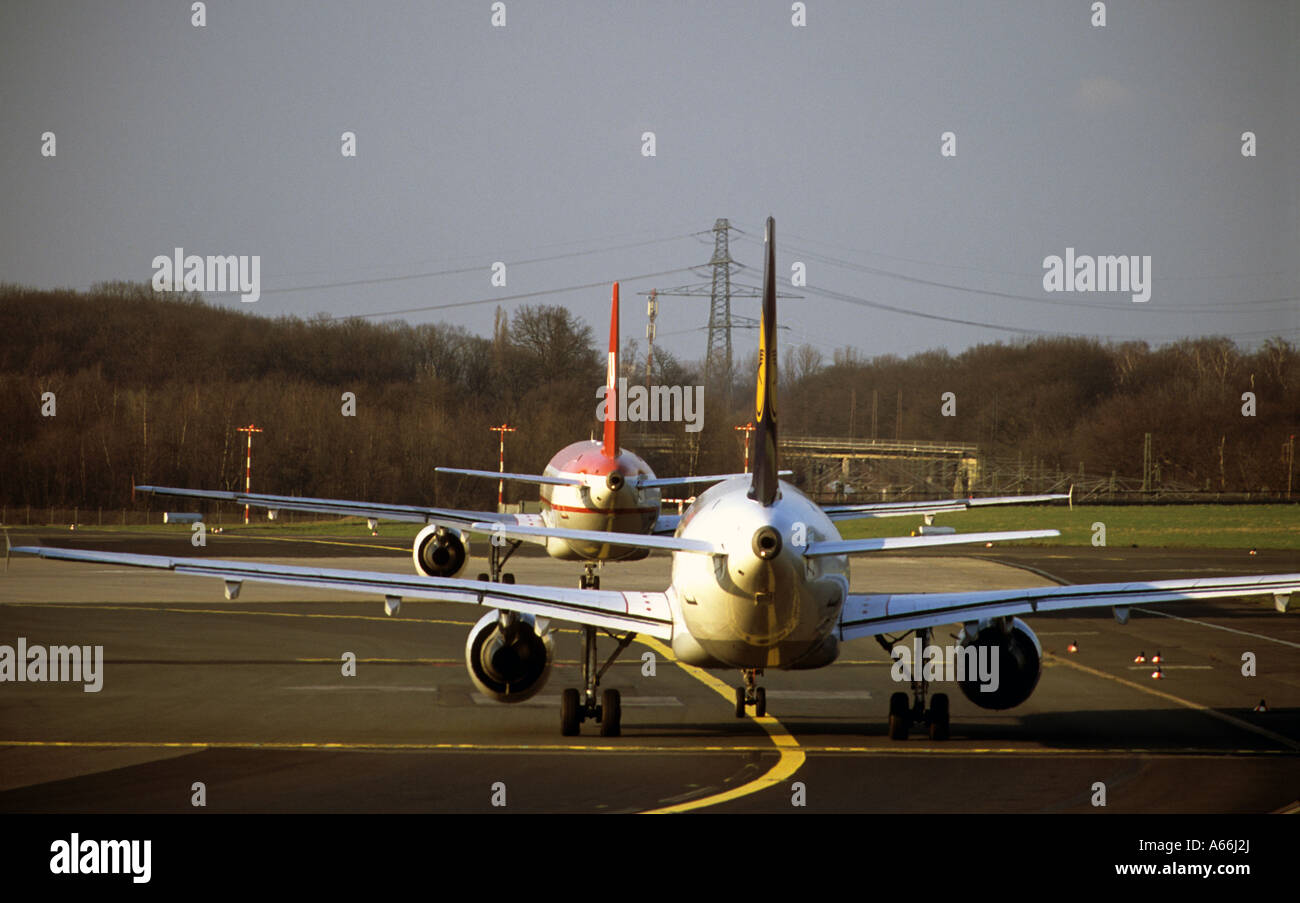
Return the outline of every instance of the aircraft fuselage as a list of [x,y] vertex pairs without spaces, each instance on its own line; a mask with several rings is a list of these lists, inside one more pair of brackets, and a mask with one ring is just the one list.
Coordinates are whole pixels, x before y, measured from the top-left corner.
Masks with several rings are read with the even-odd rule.
[[[636,478],[654,478],[654,473],[642,458],[624,449],[615,457],[606,456],[599,440],[575,442],[558,452],[545,467],[544,474],[548,476],[571,477],[584,480],[581,486],[543,484],[540,491],[543,522],[549,526],[580,530],[592,530],[645,535],[651,531],[660,513],[660,491],[656,488],[636,489]],[[547,539],[546,550],[550,556],[565,560],[632,560],[646,557],[647,549],[576,541],[552,537]]]
[[699,497],[678,526],[678,537],[705,539],[720,544],[726,554],[715,556],[677,551],[673,556],[672,583],[686,630],[674,636],[674,652],[686,662],[707,667],[772,668],[811,668],[831,664],[839,650],[833,632],[848,592],[849,570],[847,556],[805,558],[801,549],[809,542],[840,539],[834,524],[813,501],[789,483],[780,482],[780,496],[768,508],[747,497],[752,480],[742,476],[717,484]]

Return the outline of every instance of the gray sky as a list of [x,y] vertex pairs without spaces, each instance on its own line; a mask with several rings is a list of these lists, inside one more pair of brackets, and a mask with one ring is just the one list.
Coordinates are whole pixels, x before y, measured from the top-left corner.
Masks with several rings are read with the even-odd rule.
[[[189,2],[7,3],[0,7],[0,153],[6,214],[0,223],[0,281],[84,288],[100,280],[149,280],[153,258],[180,245],[188,253],[261,255],[263,297],[255,305],[221,294],[211,301],[268,314],[348,316],[500,297],[659,273],[706,262],[712,250],[707,230],[726,216],[747,235],[733,235],[733,256],[754,269],[742,281],[759,282],[762,219],[777,218],[778,266],[795,301],[782,302],[783,341],[868,353],[953,349],[1015,336],[1019,330],[1155,340],[1230,333],[1253,345],[1275,332],[1300,339],[1300,2],[1149,2],[1107,4],[1107,27],[1090,26],[1090,3],[807,3],[807,27],[791,26],[791,2],[629,3],[506,1],[506,27],[491,27],[491,2],[209,2],[206,28],[192,27]],[[1139,305],[1127,293],[1045,294],[1042,259],[1072,246],[1078,253],[1152,256],[1152,299]],[[686,359],[704,353],[707,299],[670,299],[661,302],[660,344]],[[642,337],[646,308],[636,291],[702,281],[687,272],[625,282],[624,337]],[[607,317],[608,287],[577,290],[504,303],[564,303],[597,328]],[[922,314],[1007,327],[1007,330],[899,314],[789,288],[790,264],[806,263],[809,286]],[[408,314],[409,321],[457,323],[486,334],[495,302]],[[292,292],[274,290],[472,268],[471,272]],[[940,156],[940,133],[956,133],[957,157]],[[506,288],[492,287],[488,266],[508,264]],[[342,132],[357,132],[357,157],[340,154]],[[57,134],[57,158],[41,156],[41,133]],[[1257,157],[1241,155],[1242,132],[1257,134]],[[653,130],[656,157],[643,157],[641,133]],[[733,302],[733,311],[756,316],[757,301]],[[753,333],[737,333],[738,355],[753,347]]]

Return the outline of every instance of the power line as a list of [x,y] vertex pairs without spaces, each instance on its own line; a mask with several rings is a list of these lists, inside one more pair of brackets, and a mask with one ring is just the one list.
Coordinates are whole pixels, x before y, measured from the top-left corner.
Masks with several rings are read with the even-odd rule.
[[[1230,302],[1224,307],[1187,305],[1175,306],[1141,303],[1140,308],[1127,304],[1090,303],[1085,305],[1070,300],[1038,297],[936,281],[844,260],[796,246],[787,247],[811,259],[857,271],[921,285],[998,298],[1079,309],[1125,310],[1185,315],[1195,313],[1273,313],[1256,306],[1271,304],[1287,304],[1300,301],[1300,297],[1289,297]],[[758,241],[746,235],[746,240]]]
[[[353,280],[340,281],[311,285],[262,289],[262,295],[307,291],[392,283],[475,272],[483,270],[483,263],[478,265],[421,273]],[[509,265],[516,266],[565,259],[670,242],[693,236],[689,234],[680,234],[665,238],[661,238],[601,248],[570,252],[515,261]]]
[[1036,335],[1043,336],[1060,334],[1055,332],[1016,327],[952,317],[915,310],[910,310],[830,290],[808,285],[802,287],[808,292],[835,300],[904,315],[964,325],[973,326],[1025,335]]
[[[914,310],[909,310],[854,296],[809,285],[803,288],[811,293],[836,300],[909,316],[954,323],[1032,336],[1062,336],[1082,338],[1094,337],[1120,341],[1170,341],[1190,337],[1186,335],[1171,337],[1148,337],[1064,332],[1057,330],[1037,330],[951,317]],[[1248,338],[1275,335],[1279,336],[1300,333],[1300,326],[1291,329],[1257,331],[1242,333],[1226,334],[1230,338]]]
[[[806,241],[845,251],[941,268],[966,270],[991,274],[1035,278],[1039,277],[1042,273],[1033,273],[992,269],[886,254],[882,252],[858,249],[819,239],[786,233],[788,237],[801,241]],[[1176,281],[1190,281],[1288,276],[1300,275],[1300,270],[1283,270],[1277,271],[1231,274],[1213,274],[1182,276],[1163,276],[1161,280]],[[753,240],[758,237],[733,226],[735,231]]]
[[[665,230],[658,229],[642,229],[633,231],[604,235],[594,238],[569,239],[532,246],[524,250],[516,249],[498,252],[498,256],[509,258],[551,249],[576,245],[587,246],[600,242],[656,236]],[[466,253],[431,260],[427,257],[401,262],[391,262],[355,267],[353,271],[359,273],[381,270],[407,269],[418,266],[449,264],[465,261],[484,259],[483,253]],[[294,277],[315,276],[332,271],[328,269],[312,269],[276,273],[275,278],[284,279]],[[662,239],[694,237],[698,240],[699,232],[683,232],[690,224],[671,227],[672,236]]]
[[323,320],[365,319],[375,317],[393,316],[437,310],[441,310],[483,304],[526,299],[607,286],[615,281],[628,282],[693,271],[697,267],[683,267],[653,273],[630,276],[617,276],[595,282],[511,295],[502,295],[472,300],[431,305],[388,311],[324,317]]

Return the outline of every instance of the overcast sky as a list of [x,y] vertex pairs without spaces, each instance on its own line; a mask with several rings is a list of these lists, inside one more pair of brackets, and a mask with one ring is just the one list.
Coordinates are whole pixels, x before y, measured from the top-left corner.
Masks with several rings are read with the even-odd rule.
[[[782,342],[810,342],[828,354],[849,344],[872,356],[1059,332],[1161,341],[1184,335],[1231,334],[1252,346],[1272,334],[1300,338],[1300,2],[1107,3],[1105,27],[1093,27],[1091,2],[806,3],[806,27],[794,27],[790,2],[627,3],[505,0],[506,27],[493,27],[491,2],[209,2],[206,27],[192,26],[190,2],[5,3],[0,5],[0,281],[38,286],[85,288],[103,280],[150,280],[153,258],[180,246],[188,253],[260,255],[263,296],[255,305],[221,294],[210,300],[259,313],[342,316],[460,305],[402,315],[489,333],[497,298],[624,279],[624,337],[643,337],[646,309],[636,292],[707,279],[713,220],[726,216],[735,258],[753,269],[737,281],[759,282],[763,218],[777,218],[778,269],[795,299],[781,302]],[[1150,255],[1153,293],[1144,305],[1126,294],[1043,291],[1043,259],[1071,248],[1081,255]],[[659,319],[660,345],[697,360],[706,343],[707,298],[664,298]],[[581,288],[505,302],[566,304],[600,332],[607,317],[608,287]],[[790,288],[791,264],[805,264],[809,289]],[[505,261],[507,286],[490,284],[493,261]],[[57,157],[42,156],[42,133],[55,132]],[[356,132],[356,157],[344,157],[340,135]],[[941,134],[955,133],[956,156],[941,155]],[[755,345],[752,332],[736,333],[737,356]],[[1242,132],[1255,133],[1256,156],[1242,155]],[[757,301],[733,301],[733,312],[757,315]],[[654,132],[655,156],[643,155],[643,132]]]

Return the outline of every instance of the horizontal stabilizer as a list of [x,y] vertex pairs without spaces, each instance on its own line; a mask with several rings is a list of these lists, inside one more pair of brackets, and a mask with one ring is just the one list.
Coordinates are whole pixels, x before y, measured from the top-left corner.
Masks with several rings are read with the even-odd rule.
[[1016,504],[1034,504],[1069,499],[1069,494],[1046,494],[1042,495],[1008,496],[927,501],[824,505],[822,510],[834,521],[868,518],[934,514],[961,511],[976,507],[994,506]]
[[1061,535],[1057,529],[1041,530],[911,536],[827,541],[810,543],[803,551],[804,557],[820,557],[852,554],[866,552],[962,544],[1015,541],[1055,537]]
[[[646,488],[675,485],[680,485],[700,483],[715,483],[737,478],[749,476],[741,472],[728,474],[687,476],[645,478],[637,479],[636,484],[637,488]],[[792,471],[780,471],[780,476],[787,476],[792,475]]]
[[436,472],[479,477],[495,480],[505,480],[538,484],[583,486],[584,482],[580,479],[569,477],[556,477],[540,475],[514,473],[443,467],[435,467]]

